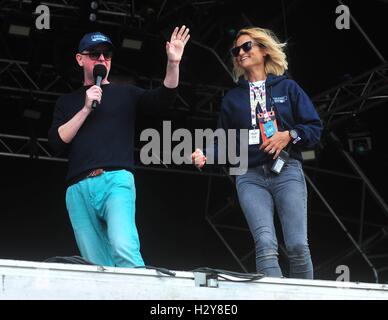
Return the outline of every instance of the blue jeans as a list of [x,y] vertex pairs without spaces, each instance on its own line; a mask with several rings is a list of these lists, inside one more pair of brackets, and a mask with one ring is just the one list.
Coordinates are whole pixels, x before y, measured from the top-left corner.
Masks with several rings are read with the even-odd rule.
[[240,204],[247,221],[255,243],[256,261],[256,269],[267,276],[272,277],[281,277],[282,273],[278,261],[278,244],[274,224],[274,215],[275,207],[279,216],[281,224],[290,267],[289,278],[313,279],[313,269],[307,237],[307,188],[301,163],[297,160],[290,159],[279,175],[270,171],[270,165],[266,164],[255,168],[249,168],[246,174],[236,177],[236,185]]
[[107,266],[130,267],[145,266],[140,251],[140,244],[135,222],[135,203],[136,193],[133,174],[125,170],[105,172],[99,176],[87,178],[69,187],[66,193],[66,203],[72,225],[79,250],[84,258],[95,264]]

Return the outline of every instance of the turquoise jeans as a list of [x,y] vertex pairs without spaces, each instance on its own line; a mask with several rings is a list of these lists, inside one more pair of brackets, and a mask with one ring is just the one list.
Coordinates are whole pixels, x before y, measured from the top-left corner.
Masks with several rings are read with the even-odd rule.
[[66,193],[66,204],[78,247],[82,256],[86,259],[95,264],[107,266],[128,267],[145,266],[140,251],[140,245],[135,220],[135,206],[136,192],[133,174],[125,170],[105,172],[98,176],[87,178],[69,187]]

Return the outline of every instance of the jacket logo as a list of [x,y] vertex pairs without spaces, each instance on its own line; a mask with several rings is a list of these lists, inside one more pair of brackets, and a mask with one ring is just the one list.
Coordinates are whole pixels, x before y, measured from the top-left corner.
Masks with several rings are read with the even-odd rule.
[[284,96],[280,97],[274,97],[273,99],[275,103],[285,103],[288,99],[288,97],[287,96]]

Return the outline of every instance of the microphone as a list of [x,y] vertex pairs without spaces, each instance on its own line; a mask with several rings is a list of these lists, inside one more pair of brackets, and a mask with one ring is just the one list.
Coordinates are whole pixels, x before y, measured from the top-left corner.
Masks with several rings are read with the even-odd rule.
[[[95,80],[95,85],[99,86],[100,88],[102,80],[104,79],[107,73],[107,71],[106,67],[102,64],[96,64],[93,69],[93,76]],[[95,109],[98,103],[95,99],[92,104],[92,109]]]

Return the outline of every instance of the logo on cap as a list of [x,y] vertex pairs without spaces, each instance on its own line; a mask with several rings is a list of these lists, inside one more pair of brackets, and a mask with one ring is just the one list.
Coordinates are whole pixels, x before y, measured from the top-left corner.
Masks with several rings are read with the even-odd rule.
[[110,42],[107,37],[106,37],[103,35],[92,35],[91,40],[91,41],[95,42],[97,41]]

